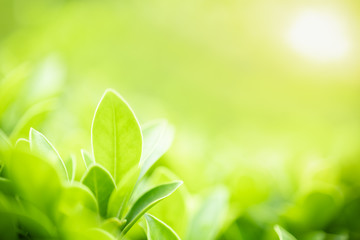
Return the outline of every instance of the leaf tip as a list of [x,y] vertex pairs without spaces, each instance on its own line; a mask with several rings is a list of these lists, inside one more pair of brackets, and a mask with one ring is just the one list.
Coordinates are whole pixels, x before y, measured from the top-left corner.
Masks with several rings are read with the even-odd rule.
[[183,181],[181,180],[177,180],[172,182],[169,184],[174,184],[175,188],[174,186],[174,191],[178,189],[183,183]]
[[37,133],[35,132],[39,132],[37,131],[32,127],[30,127],[29,134],[30,137],[34,132]]
[[45,136],[40,132],[32,127],[30,127],[29,135],[29,139],[30,143],[32,140],[32,136],[39,135],[45,138]]

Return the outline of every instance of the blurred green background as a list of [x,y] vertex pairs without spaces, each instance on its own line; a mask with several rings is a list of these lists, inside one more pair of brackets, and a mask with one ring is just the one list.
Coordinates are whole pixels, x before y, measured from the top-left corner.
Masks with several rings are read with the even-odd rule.
[[171,150],[159,164],[167,166],[183,180],[190,193],[199,194],[219,185],[225,185],[229,192],[229,211],[218,237],[224,239],[263,239],[274,223],[281,223],[291,232],[298,236],[308,232],[323,230],[332,233],[348,233],[351,239],[360,239],[360,146],[360,2],[355,0],[302,1],[264,0],[152,0],[148,1],[82,0],[0,0],[0,76],[5,76],[15,69],[23,69],[26,80],[17,103],[24,103],[19,109],[6,111],[7,120],[0,123],[7,134],[11,134],[15,123],[31,104],[54,96],[55,102],[44,123],[39,127],[62,153],[80,155],[80,148],[90,149],[90,131],[92,118],[97,102],[106,88],[114,88],[130,103],[141,123],[158,118],[167,118],[176,128],[176,138]]

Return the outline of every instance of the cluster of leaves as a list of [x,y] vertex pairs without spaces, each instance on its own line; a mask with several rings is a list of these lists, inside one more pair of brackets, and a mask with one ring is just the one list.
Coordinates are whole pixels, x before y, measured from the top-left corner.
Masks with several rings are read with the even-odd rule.
[[[93,121],[91,134],[92,154],[82,150],[82,155],[86,169],[79,182],[75,180],[76,164],[74,157],[63,159],[52,144],[44,135],[32,128],[28,139],[22,138],[18,139],[13,147],[5,133],[0,132],[0,158],[2,166],[0,177],[0,239],[121,239],[126,238],[129,231],[138,221],[145,230],[148,239],[179,239],[178,235],[167,225],[156,217],[146,213],[151,208],[160,201],[173,193],[183,183],[179,180],[157,183],[149,170],[154,164],[169,148],[173,135],[173,129],[164,121],[157,121],[144,126],[142,131],[133,112],[124,100],[115,92],[108,89],[103,96],[96,110]],[[159,179],[164,179],[164,177],[155,176]],[[137,221],[143,216],[143,220]]]
[[[106,91],[99,104],[93,120],[91,135],[92,151],[81,150],[81,158],[77,159],[73,156],[63,157],[43,134],[34,129],[52,111],[54,100],[52,94],[56,91],[50,91],[40,98],[38,92],[27,91],[28,68],[22,66],[5,77],[0,84],[0,239],[180,239],[190,240],[203,239],[276,239],[276,232],[280,240],[336,240],[357,239],[358,223],[354,217],[358,208],[358,196],[354,198],[351,186],[346,187],[349,196],[343,196],[339,188],[327,188],[312,189],[299,197],[293,205],[279,204],[264,202],[261,209],[251,215],[251,207],[242,212],[234,211],[225,218],[228,199],[227,188],[216,188],[204,199],[196,199],[189,195],[183,187],[175,192],[182,182],[166,167],[152,167],[171,145],[174,133],[173,128],[165,120],[151,122],[140,126],[134,114],[127,104],[118,94],[111,90]],[[242,207],[246,199],[251,199],[251,191],[245,190],[246,197],[236,201],[234,205]],[[278,226],[272,229],[273,224],[280,224],[290,231]],[[161,205],[155,206],[160,200],[164,200]],[[245,186],[239,182],[238,187]]]
[[[151,209],[151,213],[163,220],[185,239],[214,239],[222,227],[220,239],[272,240],[276,238],[272,225],[280,224],[298,239],[307,239],[314,235],[330,238],[329,233],[340,235],[345,232],[349,235],[348,239],[360,239],[360,225],[359,130],[359,101],[357,73],[321,74],[323,70],[305,73],[296,72],[301,68],[293,68],[292,61],[282,67],[269,68],[270,54],[256,54],[252,51],[239,51],[230,56],[226,53],[238,48],[239,38],[244,39],[248,49],[271,45],[254,41],[250,31],[258,17],[248,13],[256,9],[265,9],[269,3],[263,0],[243,2],[239,1],[171,1],[162,0],[151,2],[125,1],[47,1],[5,0],[0,4],[1,60],[0,74],[25,60],[40,58],[56,50],[63,56],[69,71],[61,104],[63,108],[85,116],[86,109],[90,106],[89,96],[108,85],[118,88],[136,89],[136,94],[150,101],[143,108],[151,115],[162,109],[177,109],[167,113],[183,126],[182,138],[172,156],[180,162],[173,165],[194,192],[219,183],[225,184],[231,193],[231,209],[226,219],[230,222],[227,226],[217,215],[223,211],[217,204],[225,202],[224,191],[216,191],[205,201],[200,203],[198,210],[190,208],[195,217],[189,220],[177,217],[182,208],[177,208],[175,198],[184,187],[178,190],[159,205]],[[0,80],[0,127],[12,144],[13,152],[17,138],[28,138],[30,127],[40,130],[55,143],[65,161],[69,159],[67,154],[78,148],[77,143],[83,143],[82,134],[76,134],[70,139],[69,133],[88,131],[88,125],[74,117],[77,124],[71,125],[63,118],[72,114],[58,114],[52,124],[58,124],[57,128],[35,124],[52,108],[53,99],[40,96],[49,95],[61,82],[54,73],[59,72],[53,66],[39,74],[42,81],[25,82],[27,67],[22,67]],[[226,64],[232,62],[245,62],[252,66],[264,67],[264,72],[251,67],[244,71],[239,70],[238,64]],[[84,167],[78,155],[75,182],[81,182]],[[4,204],[16,202],[4,192]],[[137,188],[147,187],[144,181],[150,179],[144,176]],[[38,167],[33,163],[29,171],[36,175]],[[67,143],[59,142],[59,136],[65,136]],[[142,192],[138,189],[133,195],[134,200]],[[0,209],[22,208],[16,205]],[[166,178],[163,170],[163,176],[167,182],[176,178]],[[5,213],[0,219],[11,219]],[[179,227],[175,224],[182,221],[185,226]],[[239,24],[247,27],[239,31]],[[65,145],[74,145],[71,150]],[[222,38],[212,37],[214,33]],[[225,11],[228,17],[222,18]]]
[[[215,239],[222,229],[228,202],[228,190],[223,187],[210,189],[204,196],[191,195],[184,186],[156,206],[149,205],[150,211],[136,225],[138,215],[142,216],[143,212],[129,212],[131,208],[141,196],[152,189],[161,198],[161,189],[155,187],[170,183],[162,187],[170,191],[180,183],[177,176],[165,167],[152,167],[170,146],[173,139],[174,129],[164,119],[144,124],[140,127],[133,113],[120,96],[111,90],[102,98],[93,121],[91,153],[82,149],[78,154],[70,155],[82,147],[80,143],[87,139],[69,138],[67,134],[61,135],[65,127],[54,128],[58,123],[67,121],[69,116],[57,107],[58,95],[62,89],[62,65],[56,57],[50,56],[38,65],[23,64],[5,75],[0,81],[0,239],[27,238],[33,239],[44,236],[57,236],[69,239],[84,236],[97,238],[101,233],[94,234],[92,229],[110,234],[115,237],[122,237],[132,239],[145,239],[144,230],[154,229],[156,216],[165,221],[183,239]],[[46,137],[36,129],[49,129],[53,136],[63,142],[59,149],[66,152],[59,153]],[[131,217],[131,223],[126,225],[126,218]],[[140,208],[149,206],[135,205]]]

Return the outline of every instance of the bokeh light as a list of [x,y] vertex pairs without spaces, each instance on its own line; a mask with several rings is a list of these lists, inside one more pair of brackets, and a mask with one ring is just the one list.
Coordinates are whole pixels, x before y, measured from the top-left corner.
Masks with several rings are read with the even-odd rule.
[[349,27],[343,22],[341,18],[334,13],[315,9],[308,9],[301,11],[291,19],[291,25],[287,36],[288,41],[292,48],[300,54],[310,58],[311,60],[320,61],[330,61],[339,60],[349,55],[351,50],[350,36],[347,31]]

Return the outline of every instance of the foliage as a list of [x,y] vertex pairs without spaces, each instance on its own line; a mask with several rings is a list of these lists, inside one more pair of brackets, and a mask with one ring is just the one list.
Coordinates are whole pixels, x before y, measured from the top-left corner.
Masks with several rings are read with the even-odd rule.
[[[110,239],[121,234],[118,229],[129,230],[123,238],[139,240],[156,235],[169,227],[182,239],[261,240],[279,239],[273,226],[279,225],[283,236],[285,231],[300,240],[360,239],[360,163],[359,53],[360,36],[356,29],[359,24],[359,1],[300,1],[264,0],[242,1],[184,0],[179,1],[157,0],[144,1],[88,0],[0,0],[0,239],[28,238],[29,232],[34,236],[58,236],[76,239]],[[355,29],[350,40],[348,58],[316,63],[297,54],[286,42],[286,28],[297,15],[297,11],[330,11],[349,24],[345,32]],[[140,198],[157,186],[177,182],[179,178],[186,183],[151,209],[133,225],[127,222],[126,217],[136,220],[138,211],[130,211]],[[118,95],[110,90],[98,108],[100,118],[92,118],[100,96],[109,86],[120,91],[136,112],[136,118],[123,99],[118,103]],[[162,120],[151,120],[158,117],[168,119],[177,128],[174,143],[174,127]],[[112,151],[116,147],[135,151],[122,154]],[[111,112],[112,106],[123,110],[126,116]],[[315,35],[303,37],[322,45]],[[128,140],[126,148],[122,143],[115,135]],[[127,123],[131,128],[126,133],[120,132]],[[151,226],[159,226],[158,231],[148,232]],[[11,162],[22,164],[23,169],[17,169]],[[43,175],[33,174],[39,170],[47,171]],[[92,139],[91,126],[97,138]],[[142,207],[151,206],[154,201],[150,201]],[[330,46],[333,41],[327,41],[323,46]],[[107,183],[105,187],[98,186],[99,182]]]
[[[43,134],[31,127],[28,140],[20,139],[15,146],[11,145],[5,134],[1,133],[1,161],[2,165],[1,180],[1,229],[7,229],[0,233],[2,238],[10,239],[84,239],[90,236],[95,239],[122,239],[135,223],[150,209],[156,204],[171,194],[181,185],[182,181],[174,181],[157,185],[139,196],[132,195],[141,184],[147,172],[164,153],[170,145],[167,138],[152,145],[153,138],[145,138],[146,144],[152,146],[147,151],[139,170],[139,164],[143,141],[140,127],[133,112],[124,100],[114,90],[107,90],[103,96],[95,113],[92,129],[92,142],[94,157],[82,150],[82,155],[87,169],[82,175],[81,182],[74,180],[75,166],[75,161],[71,156],[65,163],[55,148]],[[146,220],[150,226],[147,228],[148,236],[156,235],[158,239],[167,239],[167,235],[171,233],[176,235],[171,228],[159,220],[149,215]],[[153,125],[152,136],[159,128],[161,136],[166,122],[162,121],[158,124]],[[136,177],[127,178],[127,173]],[[114,194],[116,200],[109,201]],[[165,228],[169,231],[161,235]]]

